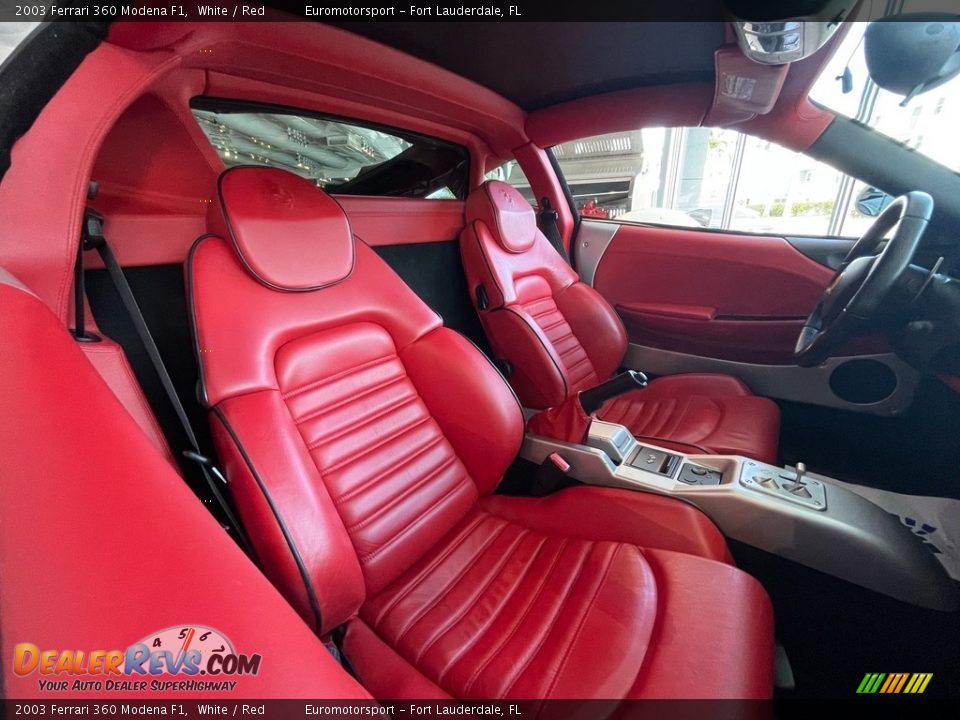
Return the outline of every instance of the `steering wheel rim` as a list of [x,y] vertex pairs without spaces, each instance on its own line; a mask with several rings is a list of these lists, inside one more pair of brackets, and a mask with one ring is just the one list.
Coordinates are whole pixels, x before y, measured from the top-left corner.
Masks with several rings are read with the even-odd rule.
[[[874,317],[879,306],[909,266],[931,217],[934,199],[928,194],[917,190],[898,197],[887,206],[850,250],[805,322],[797,340],[794,352],[795,362],[802,367],[812,367],[825,361],[836,348]],[[877,252],[886,234],[892,230],[894,234],[884,247]]]

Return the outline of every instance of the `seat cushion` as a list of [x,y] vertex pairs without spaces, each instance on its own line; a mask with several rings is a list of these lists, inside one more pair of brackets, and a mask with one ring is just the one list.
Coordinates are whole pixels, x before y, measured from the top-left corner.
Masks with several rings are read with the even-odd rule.
[[629,690],[647,651],[657,607],[657,586],[651,570],[637,546],[607,541],[593,541],[540,533],[478,509],[404,576],[366,604],[360,614],[364,621],[417,670],[452,696],[470,698],[624,697]]
[[[407,573],[367,602],[348,630],[344,649],[365,685],[376,697],[615,698],[662,696],[767,697],[772,687],[772,623],[769,602],[759,583],[727,563],[677,551],[641,547],[629,540],[654,541],[663,534],[663,546],[684,547],[663,529],[676,501],[621,491],[577,487],[542,499],[498,497],[485,498],[467,518]],[[598,522],[571,523],[569,514],[586,509]],[[707,552],[727,557],[722,545]]]
[[639,440],[688,453],[713,453],[741,455],[766,462],[776,463],[780,420],[779,407],[769,399],[752,395],[747,387],[736,378],[717,374],[686,374],[657,378],[645,389],[625,394],[606,403],[597,414],[601,419],[625,425]]

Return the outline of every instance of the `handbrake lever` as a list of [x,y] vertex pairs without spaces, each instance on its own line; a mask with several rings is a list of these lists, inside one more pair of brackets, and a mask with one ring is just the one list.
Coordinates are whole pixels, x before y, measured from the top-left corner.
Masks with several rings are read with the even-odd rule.
[[648,379],[644,373],[633,370],[628,370],[604,382],[579,394],[580,403],[584,411],[588,414],[595,412],[608,400],[631,391],[645,388],[648,383]]

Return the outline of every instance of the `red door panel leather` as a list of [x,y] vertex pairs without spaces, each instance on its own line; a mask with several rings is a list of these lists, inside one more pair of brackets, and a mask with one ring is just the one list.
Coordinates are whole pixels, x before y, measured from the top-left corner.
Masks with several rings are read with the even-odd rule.
[[793,347],[803,321],[815,304],[833,272],[806,257],[784,239],[777,237],[621,224],[597,268],[594,286],[620,313],[632,342],[680,352],[733,360],[773,364],[791,362]]

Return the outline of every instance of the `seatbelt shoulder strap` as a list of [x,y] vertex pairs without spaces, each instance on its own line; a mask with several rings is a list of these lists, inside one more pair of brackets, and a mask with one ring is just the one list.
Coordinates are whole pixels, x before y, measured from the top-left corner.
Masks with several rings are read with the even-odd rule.
[[558,224],[558,213],[553,207],[548,197],[544,196],[541,200],[540,209],[538,216],[538,224],[544,235],[553,247],[564,260],[565,262],[570,263],[570,258],[564,246]]
[[[169,373],[125,275],[103,234],[103,218],[89,208],[85,214],[81,242],[80,255],[86,250],[96,250],[101,257],[109,276],[119,295],[189,442],[190,448],[182,452],[183,456],[198,464],[211,493],[229,524],[228,531],[232,530],[243,548],[252,558],[256,557],[249,541],[217,483],[226,484],[226,479],[210,458],[202,453],[195,433]],[[78,262],[82,269],[82,260]]]

